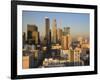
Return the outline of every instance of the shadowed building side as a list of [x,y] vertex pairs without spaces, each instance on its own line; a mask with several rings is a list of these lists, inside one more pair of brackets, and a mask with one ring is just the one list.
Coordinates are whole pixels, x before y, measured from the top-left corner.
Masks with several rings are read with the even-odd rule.
[[35,25],[28,24],[27,27],[27,42],[30,44],[34,43],[33,44],[39,43],[38,42],[38,27]]

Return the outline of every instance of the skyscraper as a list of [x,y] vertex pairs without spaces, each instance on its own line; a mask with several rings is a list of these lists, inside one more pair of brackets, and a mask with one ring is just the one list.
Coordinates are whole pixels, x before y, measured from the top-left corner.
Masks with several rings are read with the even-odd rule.
[[70,33],[70,27],[64,27],[64,30],[63,35],[71,34]]
[[39,40],[39,33],[37,31],[33,31],[32,34],[32,40],[34,44],[38,44]]
[[[35,41],[35,37],[31,35],[35,32],[38,32],[38,27],[35,25],[28,24],[27,27],[27,41],[30,43],[32,43],[32,40],[34,42]],[[35,35],[35,34],[34,33],[34,35]]]
[[51,45],[51,28],[49,31],[50,43]]
[[49,37],[50,33],[50,21],[48,17],[45,17],[45,32],[46,44],[48,44],[50,40],[50,35]]
[[62,48],[67,50],[67,48],[68,50],[71,44],[71,40],[70,31],[70,27],[64,27],[64,29],[62,39]]
[[57,28],[56,19],[54,19],[52,25],[52,42],[55,43],[57,42]]
[[68,36],[62,36],[62,49],[67,50],[69,49],[68,42]]
[[62,29],[58,28],[57,31],[57,39],[59,43],[61,43],[62,37]]

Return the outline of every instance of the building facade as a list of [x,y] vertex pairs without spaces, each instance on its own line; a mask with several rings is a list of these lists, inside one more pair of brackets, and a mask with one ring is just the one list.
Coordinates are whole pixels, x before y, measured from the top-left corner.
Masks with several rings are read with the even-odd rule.
[[47,45],[50,41],[50,21],[48,17],[45,17],[45,35],[46,43]]
[[56,19],[53,19],[52,28],[52,41],[53,43],[57,43],[57,26]]
[[36,33],[38,33],[38,27],[35,25],[28,24],[27,27],[27,39],[28,43],[31,43],[35,41],[36,39],[34,38],[37,38],[33,36],[33,33],[35,33],[34,35],[36,36],[37,34]]
[[62,40],[61,45],[62,45],[62,49],[67,50],[70,48],[71,43],[71,39],[70,35],[65,35],[67,36],[62,36]]
[[57,37],[58,43],[61,43],[62,37],[62,29],[58,28],[57,31]]

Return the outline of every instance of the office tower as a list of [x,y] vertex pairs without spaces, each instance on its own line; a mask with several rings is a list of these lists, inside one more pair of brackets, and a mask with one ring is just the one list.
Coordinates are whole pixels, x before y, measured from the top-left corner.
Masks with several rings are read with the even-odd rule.
[[71,34],[70,33],[70,27],[64,27],[64,30],[63,35]]
[[62,40],[61,45],[62,43],[62,49],[67,50],[70,48],[71,43],[71,39],[70,35],[65,35],[67,36],[62,36]]
[[35,31],[34,31],[32,33],[32,38],[33,44],[38,44],[39,40],[39,32]]
[[40,32],[38,32],[38,44],[42,43],[41,42],[40,37]]
[[26,35],[24,31],[22,35],[24,36],[22,36],[23,42],[23,49],[26,42]]
[[57,42],[57,28],[56,19],[54,19],[52,25],[52,42],[55,43]]
[[62,48],[68,50],[71,44],[71,38],[70,31],[70,27],[64,27],[64,29],[62,39]]
[[58,28],[57,31],[57,39],[59,43],[61,43],[62,37],[62,29]]
[[27,40],[30,44],[31,43],[35,41],[35,39],[36,38],[32,37],[32,33],[35,32],[33,33],[38,32],[38,27],[35,25],[28,24],[27,27]]
[[62,49],[64,50],[68,50],[68,46],[69,48],[68,43],[68,36],[62,36]]
[[50,32],[50,21],[48,17],[45,17],[45,34],[46,44],[48,44],[50,40],[50,35],[49,37],[50,33],[49,30]]
[[30,31],[38,31],[38,27],[34,24],[27,24],[27,30]]
[[49,31],[50,43],[51,45],[51,28]]

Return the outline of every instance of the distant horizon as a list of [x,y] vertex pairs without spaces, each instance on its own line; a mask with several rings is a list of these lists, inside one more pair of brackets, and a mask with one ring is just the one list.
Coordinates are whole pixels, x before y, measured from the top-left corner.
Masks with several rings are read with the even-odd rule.
[[41,36],[41,34],[44,35],[45,33],[45,17],[48,17],[50,20],[50,29],[52,29],[52,23],[53,19],[56,19],[57,29],[60,28],[63,30],[65,26],[66,27],[70,27],[71,36],[76,37],[76,36],[89,37],[90,35],[90,23],[88,22],[90,22],[89,18],[90,20],[90,15],[87,13],[70,13],[56,12],[57,13],[53,12],[46,12],[40,11],[42,12],[34,11],[23,11],[22,14],[22,32],[28,33],[27,32],[27,24],[31,24],[34,25],[34,24],[38,27],[38,31],[39,31]]

